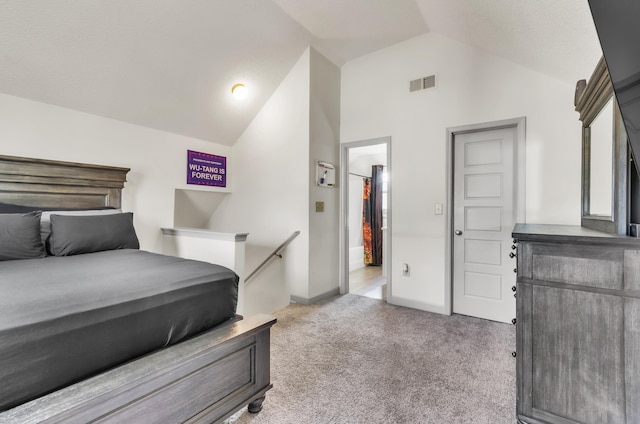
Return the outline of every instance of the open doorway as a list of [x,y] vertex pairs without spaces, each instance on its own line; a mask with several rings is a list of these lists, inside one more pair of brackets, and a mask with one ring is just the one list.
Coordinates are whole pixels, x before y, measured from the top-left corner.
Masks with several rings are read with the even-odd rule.
[[341,217],[342,223],[341,254],[341,292],[355,294],[385,300],[390,289],[388,258],[389,257],[390,191],[389,171],[390,137],[342,144],[342,151],[342,208]]

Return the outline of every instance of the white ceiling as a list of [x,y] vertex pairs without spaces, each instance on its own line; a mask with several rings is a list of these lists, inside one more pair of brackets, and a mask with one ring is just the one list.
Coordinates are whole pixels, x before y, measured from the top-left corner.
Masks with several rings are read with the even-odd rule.
[[529,68],[573,84],[579,79],[589,77],[602,54],[587,0],[415,0],[428,24],[430,30],[458,40],[525,66]]
[[314,48],[339,66],[352,59],[428,32],[428,28],[415,0],[272,0],[277,4],[290,16],[310,32]]
[[[0,92],[36,100],[174,133],[230,145],[235,142],[306,48],[311,45],[339,66],[352,59],[430,31],[442,34],[572,84],[578,79],[587,77],[601,54],[586,0],[229,0],[85,0],[81,1],[3,0],[0,4]],[[230,88],[235,82],[244,82],[250,90],[250,98],[240,103],[231,99]]]

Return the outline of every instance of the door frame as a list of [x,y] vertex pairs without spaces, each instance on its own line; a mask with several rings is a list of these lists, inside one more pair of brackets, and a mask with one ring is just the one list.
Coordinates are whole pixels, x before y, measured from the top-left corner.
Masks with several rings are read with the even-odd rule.
[[341,143],[340,148],[340,209],[339,226],[340,230],[339,241],[339,274],[340,294],[344,294],[349,293],[349,235],[348,218],[349,190],[348,182],[349,162],[349,149],[354,148],[382,144],[386,144],[386,165],[388,178],[387,183],[387,227],[385,236],[383,240],[384,245],[383,248],[384,254],[383,259],[387,288],[386,302],[390,301],[392,292],[391,269],[391,255],[392,201],[391,166],[392,162],[391,157],[391,136]]
[[516,139],[514,143],[514,178],[515,220],[519,223],[526,223],[526,217],[525,206],[526,176],[526,117],[519,117],[510,119],[460,126],[447,128],[446,191],[447,195],[446,206],[445,266],[445,279],[447,287],[445,289],[445,310],[448,315],[453,314],[453,268],[454,264],[453,251],[453,243],[454,183],[454,144],[456,135],[473,132],[511,128],[516,128]]

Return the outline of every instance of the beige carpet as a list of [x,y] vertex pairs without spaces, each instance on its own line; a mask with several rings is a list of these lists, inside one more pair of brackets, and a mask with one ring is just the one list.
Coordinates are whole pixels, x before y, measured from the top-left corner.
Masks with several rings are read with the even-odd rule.
[[343,295],[312,306],[292,305],[275,313],[278,323],[272,328],[272,381],[274,388],[268,392],[262,412],[252,415],[244,409],[230,418],[231,423],[273,424],[302,423],[452,423],[495,424],[515,422],[515,359],[510,355],[515,348],[515,326],[457,315],[450,317],[389,305],[381,301],[355,295]]

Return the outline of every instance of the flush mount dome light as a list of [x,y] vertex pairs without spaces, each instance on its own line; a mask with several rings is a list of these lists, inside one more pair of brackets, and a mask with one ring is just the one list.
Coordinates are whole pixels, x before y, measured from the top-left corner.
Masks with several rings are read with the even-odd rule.
[[244,84],[238,83],[239,84],[235,84],[232,88],[231,91],[233,95],[236,99],[245,99],[247,96],[248,92],[246,87]]

